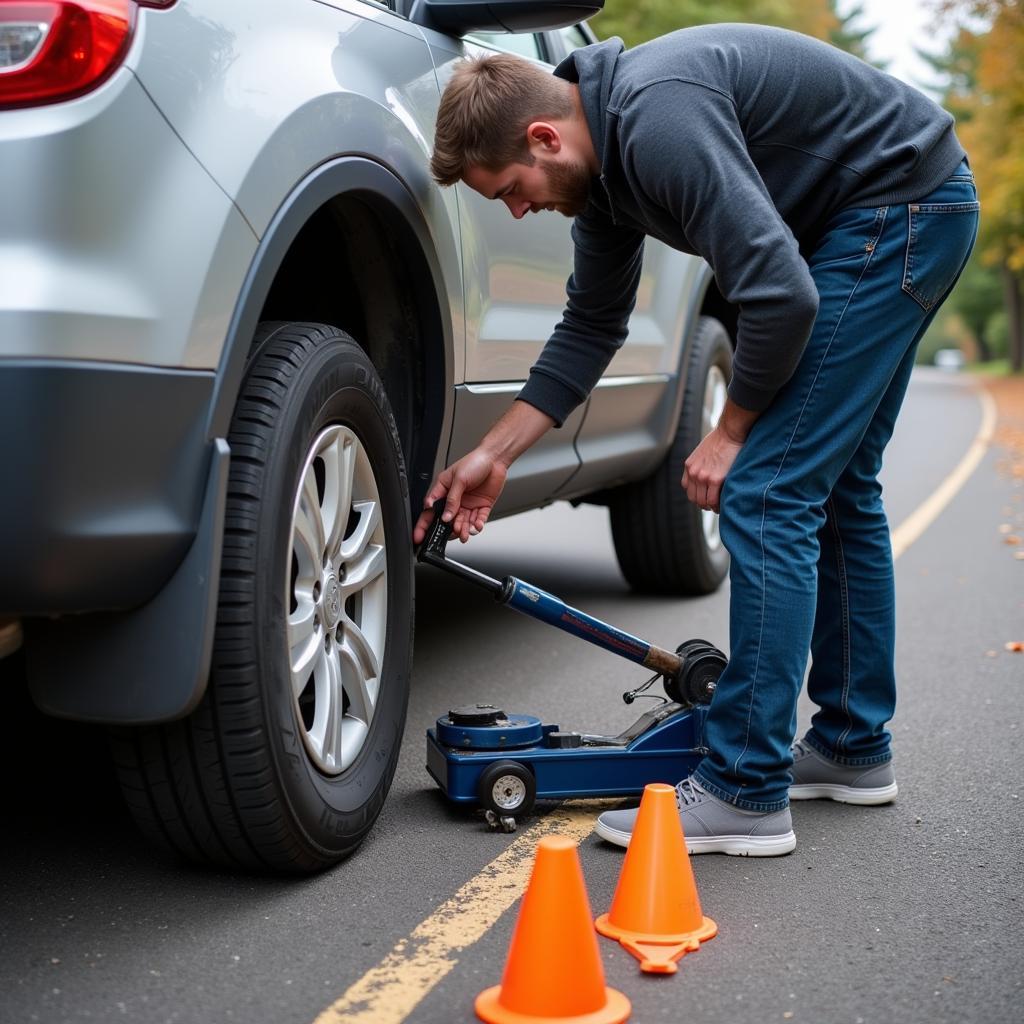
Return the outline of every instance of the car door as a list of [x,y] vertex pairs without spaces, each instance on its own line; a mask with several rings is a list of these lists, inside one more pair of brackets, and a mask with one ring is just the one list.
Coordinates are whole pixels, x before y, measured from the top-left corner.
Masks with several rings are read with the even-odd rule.
[[[487,200],[461,183],[455,186],[459,208],[463,263],[465,316],[465,379],[457,385],[449,462],[468,452],[514,399],[561,314],[572,255],[569,220],[554,214],[528,216],[517,222],[503,203]],[[571,415],[561,430],[552,430],[514,464],[495,513],[501,515],[542,504],[568,483],[580,465],[573,442],[584,415],[583,406]],[[510,51],[548,66],[545,34],[476,34],[460,40],[427,29],[423,32],[433,52],[440,88],[444,87],[457,60],[493,52]]]

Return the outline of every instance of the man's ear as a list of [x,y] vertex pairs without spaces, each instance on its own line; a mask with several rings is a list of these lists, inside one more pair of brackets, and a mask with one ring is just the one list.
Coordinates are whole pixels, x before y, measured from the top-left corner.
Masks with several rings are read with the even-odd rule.
[[558,128],[553,124],[545,121],[534,121],[529,124],[526,130],[528,147],[533,155],[550,155],[558,152],[563,144]]

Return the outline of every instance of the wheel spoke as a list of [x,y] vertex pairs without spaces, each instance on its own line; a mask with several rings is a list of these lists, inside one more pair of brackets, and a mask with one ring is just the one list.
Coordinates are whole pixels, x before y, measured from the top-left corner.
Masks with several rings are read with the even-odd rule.
[[[368,640],[358,626],[346,619],[344,625],[344,639],[340,646],[342,657],[350,661],[354,671],[364,685],[369,680],[376,680],[379,676],[380,671],[377,657]],[[371,701],[368,709],[372,707],[373,701]],[[350,693],[350,700],[354,699]]]
[[366,723],[347,715],[342,721],[341,738],[341,754],[339,768],[343,771],[349,768],[362,748],[369,730]]
[[384,573],[386,569],[386,554],[382,545],[371,545],[357,562],[346,567],[346,574],[342,587],[343,599],[347,599],[351,595],[360,591]]
[[300,601],[298,608],[288,619],[288,640],[293,689],[296,697],[302,692],[308,679],[311,668],[322,645],[321,635],[317,625],[315,605],[310,601]]
[[342,760],[342,738],[344,723],[342,694],[344,685],[337,647],[332,642],[331,649],[325,652],[325,663],[327,671],[326,688],[326,698],[328,705],[322,753],[328,768],[338,767]]
[[347,431],[338,433],[333,441],[322,453],[325,469],[325,492],[323,505],[325,521],[326,545],[325,550],[332,558],[337,557],[352,508],[352,492],[357,450],[354,438]]
[[352,506],[353,513],[358,515],[358,522],[351,536],[341,544],[340,553],[341,560],[347,562],[359,557],[376,531],[381,521],[380,502],[365,500],[354,502]]
[[317,493],[315,475],[311,464],[306,472],[295,516],[293,533],[308,556],[309,566],[302,565],[306,560],[300,557],[300,573],[304,569],[316,572],[321,568],[325,547],[325,538],[322,514]]

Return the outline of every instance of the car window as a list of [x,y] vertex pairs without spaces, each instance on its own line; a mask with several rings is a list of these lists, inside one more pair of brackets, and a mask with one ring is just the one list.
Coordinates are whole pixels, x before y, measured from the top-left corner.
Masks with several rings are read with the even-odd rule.
[[468,37],[473,41],[489,48],[517,54],[534,60],[545,61],[546,57],[539,34],[513,33],[491,33],[477,32]]
[[559,30],[567,53],[590,44],[591,40],[579,25],[575,25]]

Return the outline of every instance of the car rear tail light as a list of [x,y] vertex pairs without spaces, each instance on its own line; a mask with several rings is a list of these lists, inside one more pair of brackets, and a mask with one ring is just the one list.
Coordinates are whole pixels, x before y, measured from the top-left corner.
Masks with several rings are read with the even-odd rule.
[[168,7],[173,0],[19,0],[0,0],[0,109],[49,103],[78,96],[98,86],[120,65],[130,42],[138,6]]

